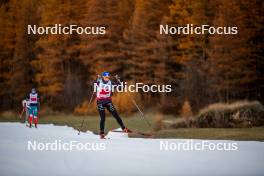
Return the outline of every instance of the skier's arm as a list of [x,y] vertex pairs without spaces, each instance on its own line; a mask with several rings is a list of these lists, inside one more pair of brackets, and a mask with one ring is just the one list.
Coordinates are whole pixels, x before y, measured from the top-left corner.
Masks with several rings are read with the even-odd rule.
[[97,75],[97,76],[96,80],[92,81],[92,86],[95,87],[93,86],[98,85],[100,80],[102,79],[100,75]]
[[29,95],[26,99],[26,108],[30,109],[30,105],[29,100],[30,100]]
[[120,80],[120,78],[117,74],[115,77],[115,81],[112,82],[113,85],[121,85],[122,83]]

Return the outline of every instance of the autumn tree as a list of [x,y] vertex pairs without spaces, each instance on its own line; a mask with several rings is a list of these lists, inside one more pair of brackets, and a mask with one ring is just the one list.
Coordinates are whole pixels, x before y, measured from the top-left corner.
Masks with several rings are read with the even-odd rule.
[[[206,84],[204,70],[203,66],[206,61],[207,56],[206,49],[208,44],[207,40],[208,36],[206,35],[188,34],[177,34],[169,36],[172,39],[166,44],[172,46],[173,49],[168,52],[170,63],[175,63],[169,65],[167,70],[171,72],[170,75],[173,77],[169,78],[174,82],[176,91],[175,95],[179,98],[176,100],[183,104],[184,99],[188,99],[194,107],[198,107],[203,105],[204,98],[206,93],[205,90]],[[165,24],[168,24],[170,26],[185,26],[187,25],[200,26],[204,24],[210,24],[210,20],[207,16],[207,11],[212,4],[205,0],[194,1],[192,0],[181,0],[177,1],[174,1],[170,8],[170,14],[166,19]]]
[[36,13],[35,9],[36,9],[39,1],[33,0],[25,0],[21,1],[13,0],[1,5],[1,13],[0,17],[2,18],[1,29],[1,39],[0,43],[1,47],[0,51],[1,59],[1,86],[3,86],[4,90],[1,94],[5,104],[9,106],[13,106],[21,101],[26,95],[34,85],[32,80],[34,77],[33,70],[31,63],[35,58],[35,50],[34,46],[37,39],[36,37],[32,37],[27,35],[27,24],[34,23],[38,21],[38,15],[31,15]]
[[106,70],[110,71],[113,74],[118,74],[122,75],[123,71],[126,67],[124,64],[126,62],[126,58],[121,50],[122,40],[122,34],[124,29],[128,27],[128,23],[130,16],[133,5],[132,1],[128,0],[121,1],[111,0],[107,1],[101,0],[91,0],[86,3],[87,11],[83,14],[83,18],[80,23],[84,26],[99,27],[105,27],[106,31],[106,35],[81,35],[81,50],[80,57],[87,67],[90,76],[90,80],[94,79],[96,75]]
[[[45,101],[54,107],[61,108],[66,106],[73,108],[83,100],[85,94],[86,83],[85,85],[86,77],[86,69],[83,65],[82,61],[79,58],[80,52],[79,43],[80,45],[80,40],[77,34],[67,35],[62,35],[59,34],[55,35],[42,35],[38,41],[37,44],[39,52],[37,59],[34,64],[38,71],[36,75],[36,81],[38,84],[39,90],[43,95]],[[81,14],[83,14],[84,10],[81,5],[85,2],[80,0],[77,4],[69,0],[55,1],[51,0],[42,2],[40,11],[41,15],[40,26],[50,26],[56,24],[60,24],[63,26],[74,24],[80,25]]]
[[[208,104],[219,101],[230,101],[242,99],[256,99],[263,102],[264,77],[263,46],[263,2],[258,0],[243,0],[239,1],[217,0],[126,0],[81,0],[77,1],[69,0],[8,0],[0,2],[0,110],[16,107],[34,85],[42,96],[42,103],[56,109],[72,111],[76,106],[87,100],[91,92],[90,84],[96,75],[106,70],[110,71],[112,75],[119,74],[126,82],[142,82],[146,84],[171,84],[173,92],[167,93],[140,93],[142,104],[149,105],[161,106],[167,114],[170,110],[178,113],[184,100],[188,100],[193,112]],[[53,26],[59,24],[66,26],[73,24],[84,27],[106,27],[106,35],[96,35],[78,34],[66,35],[62,34],[54,35],[27,35],[27,25],[48,26]],[[192,23],[194,27],[206,24],[216,27],[221,26],[238,27],[238,35],[197,34],[181,35],[159,34],[160,24],[172,26],[184,26]]]
[[250,31],[247,27],[243,19],[245,12],[241,7],[240,2],[230,1],[222,1],[219,5],[216,17],[213,22],[214,26],[234,26],[238,27],[238,35],[211,35],[209,39],[210,47],[208,52],[209,56],[209,65],[210,85],[211,93],[213,93],[216,101],[229,101],[236,98],[243,97],[248,90],[247,89],[248,85],[256,80],[255,68],[254,59],[250,58],[249,54],[250,52],[250,48],[247,43],[249,39],[250,35],[249,33]]

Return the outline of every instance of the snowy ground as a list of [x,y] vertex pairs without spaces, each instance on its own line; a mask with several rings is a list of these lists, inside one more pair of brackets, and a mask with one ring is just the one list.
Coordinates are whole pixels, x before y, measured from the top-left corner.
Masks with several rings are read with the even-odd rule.
[[[107,140],[100,140],[98,136],[88,132],[77,136],[77,131],[69,127],[64,126],[44,125],[39,125],[38,129],[32,129],[26,128],[24,124],[14,123],[0,123],[0,176],[13,175],[46,175],[84,175],[88,176],[101,175],[113,176],[160,175],[164,176],[175,175],[222,175],[251,175],[264,175],[264,142],[244,141],[237,142],[237,151],[211,151],[207,150],[199,151],[180,151],[176,150],[164,151],[160,151],[160,142],[167,142],[170,144],[185,143],[189,140],[167,139],[145,139],[127,138],[127,135],[122,133],[111,133],[107,136],[111,138]],[[66,151],[62,150],[52,151],[45,151],[41,150],[35,151],[28,151],[28,141],[42,143],[54,143],[56,140],[63,144],[72,141],[83,143],[89,143],[90,149],[92,145],[98,151],[80,150]],[[230,144],[237,141],[208,141],[216,144],[220,142]],[[204,140],[193,140],[193,143],[200,143]],[[102,150],[101,144],[103,142],[105,150]]]

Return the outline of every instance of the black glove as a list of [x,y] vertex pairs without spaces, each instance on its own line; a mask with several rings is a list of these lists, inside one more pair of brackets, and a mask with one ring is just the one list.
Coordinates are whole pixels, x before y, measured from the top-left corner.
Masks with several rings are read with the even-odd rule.
[[120,81],[120,77],[117,75],[115,75],[116,80]]

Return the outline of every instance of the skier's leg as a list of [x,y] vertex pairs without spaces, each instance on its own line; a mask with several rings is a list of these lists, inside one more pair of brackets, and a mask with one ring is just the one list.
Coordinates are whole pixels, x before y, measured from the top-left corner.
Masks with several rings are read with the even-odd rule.
[[25,121],[26,125],[28,125],[29,111],[28,107],[27,109],[26,107],[26,114]]
[[105,122],[105,109],[102,103],[97,103],[97,107],[100,117],[100,134],[104,134]]
[[125,127],[121,118],[120,117],[113,104],[111,102],[107,104],[106,107],[107,109],[112,115],[116,120],[117,122],[124,131]]
[[38,111],[37,107],[35,107],[34,112],[34,122],[36,129],[37,127],[38,119],[37,115],[38,117]]
[[29,110],[29,118],[28,116],[29,124],[30,129],[32,125],[33,115],[33,107],[31,106]]
[[31,113],[29,116],[29,124],[31,128],[33,116]]
[[37,127],[38,120],[36,116],[34,116],[34,122],[36,129]]

